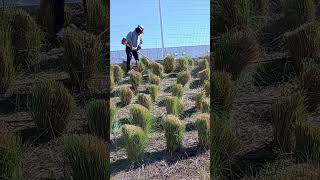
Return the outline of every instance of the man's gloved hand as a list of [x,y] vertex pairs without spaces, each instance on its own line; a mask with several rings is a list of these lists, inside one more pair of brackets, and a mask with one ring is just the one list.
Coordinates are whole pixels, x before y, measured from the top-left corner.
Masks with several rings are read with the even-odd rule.
[[141,49],[141,45],[140,44],[137,48],[137,52],[138,51]]

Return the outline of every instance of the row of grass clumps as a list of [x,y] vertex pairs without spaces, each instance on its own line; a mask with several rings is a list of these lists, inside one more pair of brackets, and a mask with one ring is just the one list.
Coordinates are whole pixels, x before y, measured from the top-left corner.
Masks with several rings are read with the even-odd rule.
[[[160,89],[158,86],[163,76],[163,72],[169,73],[174,71],[178,68],[174,65],[177,63],[173,57],[166,57],[163,68],[160,63],[150,62],[147,60],[141,61],[141,67],[145,67],[149,71],[144,70],[143,74],[147,75],[150,85],[146,88],[149,95],[142,93],[138,94],[137,99],[137,104],[133,104],[129,106],[129,109],[131,116],[128,124],[122,127],[122,133],[127,153],[128,159],[132,161],[143,161],[144,150],[148,141],[149,135],[154,122],[154,118],[150,111],[154,103],[157,99]],[[171,85],[170,90],[173,96],[164,98],[164,103],[166,107],[167,115],[162,121],[162,126],[164,130],[167,144],[167,148],[169,152],[175,152],[182,148],[185,129],[183,122],[179,118],[183,109],[181,98],[184,93],[184,87],[191,79],[191,67],[194,64],[187,58],[179,59],[178,69],[179,67],[183,70],[178,75],[177,80],[177,84]],[[120,88],[120,100],[123,105],[128,105],[132,102],[134,94],[142,81],[142,73],[137,71],[133,71],[134,75],[130,75],[129,80],[131,84],[131,88],[127,86]],[[199,145],[205,148],[209,148],[209,114],[202,114],[196,117],[195,123],[199,132]],[[207,91],[209,91],[208,80],[209,78],[208,61],[204,60],[199,63],[200,75],[204,84],[207,84]],[[206,110],[203,112],[209,112],[209,101],[204,101],[203,103]]]

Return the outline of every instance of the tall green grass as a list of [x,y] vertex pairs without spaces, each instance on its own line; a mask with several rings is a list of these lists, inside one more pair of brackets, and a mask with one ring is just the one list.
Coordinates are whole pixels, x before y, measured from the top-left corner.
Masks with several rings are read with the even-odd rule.
[[294,130],[297,124],[297,123],[305,121],[304,97],[301,92],[289,93],[291,92],[286,92],[284,96],[278,98],[273,100],[272,105],[272,129],[273,133],[274,141],[279,148],[284,152],[291,152],[294,148]]
[[96,34],[97,34],[101,33],[107,29],[107,17],[108,19],[107,12],[106,3],[102,0],[86,0],[87,6],[87,22],[88,30]]
[[37,128],[47,134],[48,136],[53,137],[60,135],[64,130],[71,119],[73,110],[74,110],[75,104],[74,100],[72,96],[66,88],[61,83],[53,81],[46,81],[35,85],[32,91],[31,109],[30,110],[35,124]]
[[165,131],[166,142],[167,144],[167,149],[171,152],[175,152],[179,150],[182,146],[183,139],[185,134],[185,127],[181,120],[177,117],[173,115],[167,115],[163,121],[163,123],[162,124]]
[[123,87],[121,88],[119,94],[120,92],[120,100],[122,105],[128,105],[130,104],[132,100],[134,95],[131,89],[127,86],[125,87]]
[[66,29],[65,34],[64,46],[65,50],[64,57],[65,69],[69,74],[72,81],[76,87],[81,88],[86,88],[88,80],[94,76],[97,71],[97,65],[98,61],[101,56],[101,44],[95,35],[89,33],[77,31],[69,29]]
[[148,109],[141,105],[137,104],[132,104],[129,108],[129,110],[131,114],[131,118],[130,123],[137,126],[141,127],[145,132],[147,134],[150,132],[154,122],[154,118],[153,116]]
[[183,106],[180,99],[178,97],[172,96],[168,96],[170,97],[166,97],[164,100],[166,108],[167,114],[172,114],[178,116],[179,116],[179,115],[183,110]]
[[109,158],[109,147],[101,140],[96,137],[88,135],[70,135],[64,138],[64,150],[66,159],[69,161],[72,170],[72,174],[70,178],[78,180],[86,180],[90,179],[101,180],[110,179],[110,172],[109,167],[110,169]]
[[105,139],[107,139],[109,136],[111,124],[110,118],[111,120],[111,113],[110,109],[109,112],[107,108],[108,105],[106,101],[102,100],[97,100],[95,101],[90,103],[87,109],[87,113],[88,123],[89,128],[92,134],[96,135]]
[[201,147],[208,148],[210,144],[209,133],[210,135],[210,115],[206,113],[204,113],[196,116],[195,123],[196,128],[198,131],[198,136],[199,144]]
[[[11,27],[7,26],[8,30],[1,30],[0,28],[0,40],[1,38],[0,45],[0,94],[4,94],[13,82],[15,78],[15,74],[14,61],[14,56],[11,41],[11,37],[10,28]],[[3,26],[5,26],[4,23]]]
[[13,132],[9,130],[7,125],[3,122],[1,120],[0,125],[0,179],[17,180],[23,179],[22,174],[22,161],[23,155],[22,148],[16,136]]
[[131,125],[124,125],[122,129],[126,150],[128,158],[129,159],[132,161],[142,161],[144,156],[144,150],[148,142],[148,138],[146,134],[142,129],[142,128],[137,126]]

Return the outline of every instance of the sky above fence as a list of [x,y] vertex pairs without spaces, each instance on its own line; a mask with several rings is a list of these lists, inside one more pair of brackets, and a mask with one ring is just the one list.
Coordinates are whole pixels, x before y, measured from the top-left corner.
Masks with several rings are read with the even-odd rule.
[[[210,45],[210,0],[161,0],[164,40],[164,46],[167,47],[193,46],[200,45]],[[126,36],[129,31],[133,31],[137,25],[142,24],[145,28],[145,32],[143,36],[143,48],[161,48],[161,40],[160,21],[158,4],[158,0],[141,0],[137,1],[127,0],[110,0],[110,44],[111,51],[119,50],[123,50],[124,46],[121,43],[121,39]]]

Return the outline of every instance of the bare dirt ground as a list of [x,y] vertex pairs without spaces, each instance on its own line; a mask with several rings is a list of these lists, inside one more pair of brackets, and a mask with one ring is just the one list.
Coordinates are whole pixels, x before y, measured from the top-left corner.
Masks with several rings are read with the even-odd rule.
[[[187,83],[184,95],[182,99],[184,110],[180,117],[186,127],[186,132],[183,143],[183,149],[179,152],[171,154],[166,150],[166,144],[163,130],[161,129],[160,124],[162,119],[166,114],[165,108],[161,103],[164,97],[172,95],[166,90],[174,83],[176,83],[176,74],[173,73],[168,75],[161,80],[159,97],[151,111],[156,119],[156,123],[155,128],[150,137],[149,142],[145,150],[145,154],[143,162],[140,164],[131,163],[127,158],[125,149],[122,143],[121,134],[119,131],[119,127],[115,127],[111,136],[112,145],[110,157],[111,167],[111,179],[209,179],[209,166],[210,162],[209,155],[209,151],[198,148],[198,135],[192,124],[195,115],[199,113],[195,107],[193,96],[202,88],[200,87],[194,87]],[[130,116],[128,106],[118,109],[117,119],[125,122]],[[115,90],[115,93],[121,86],[128,86],[126,77]],[[119,97],[116,95],[111,98],[111,102],[120,102]],[[139,92],[144,92],[146,88],[146,84],[144,84],[139,87]],[[131,104],[136,102],[136,98],[134,98]],[[197,78],[193,78],[192,81],[196,82]]]

